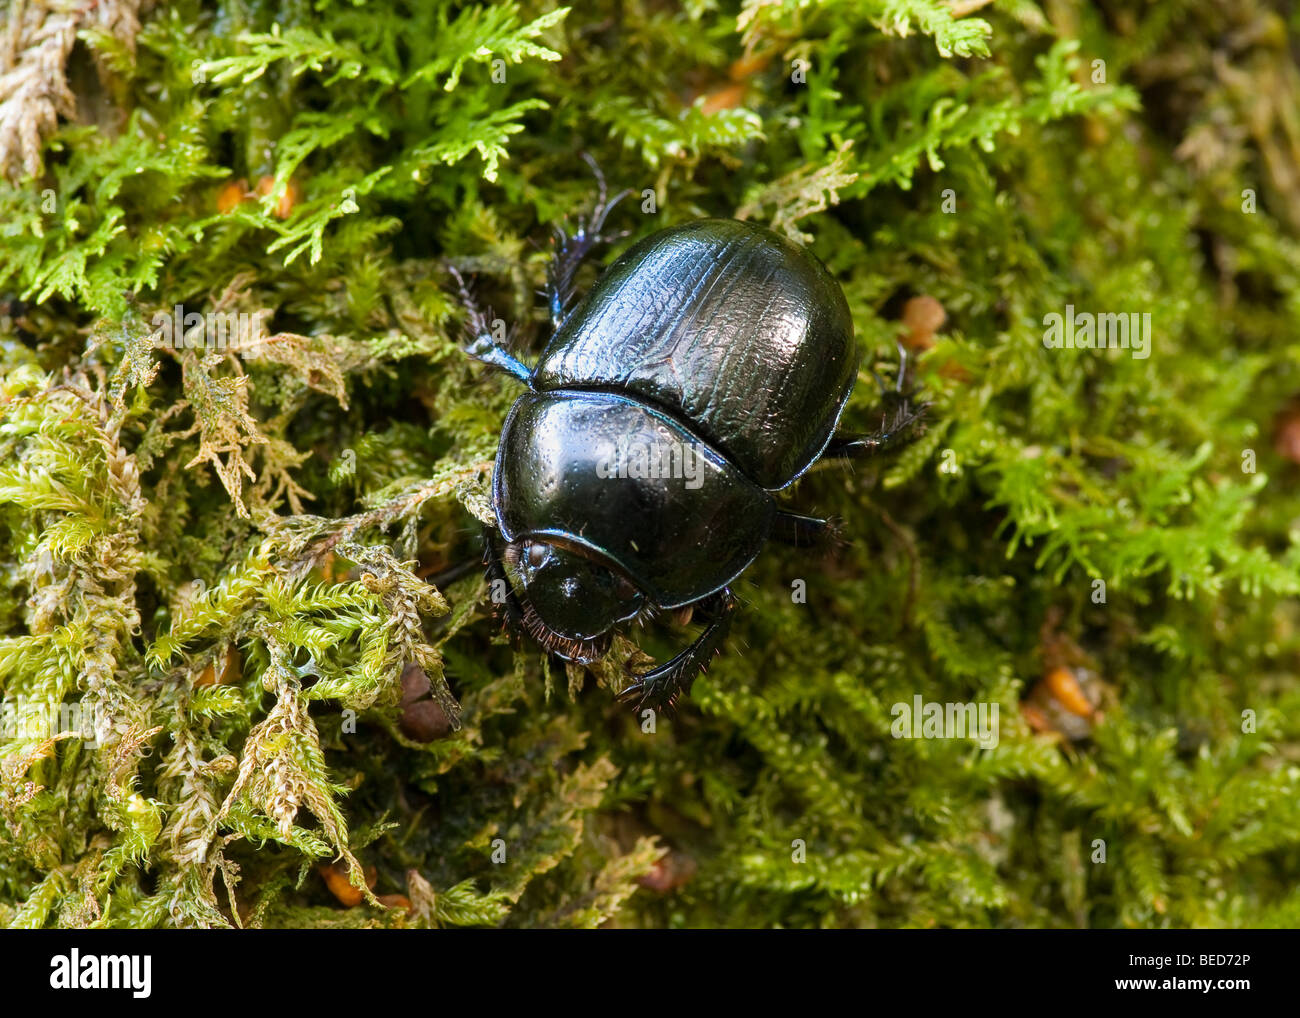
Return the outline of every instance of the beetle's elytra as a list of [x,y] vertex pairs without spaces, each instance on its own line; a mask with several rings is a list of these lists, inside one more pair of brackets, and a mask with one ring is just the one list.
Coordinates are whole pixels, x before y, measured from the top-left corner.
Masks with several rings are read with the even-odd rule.
[[730,587],[770,539],[806,545],[829,531],[826,521],[785,511],[774,498],[823,456],[869,456],[908,439],[924,407],[912,407],[903,393],[903,365],[891,411],[876,435],[836,435],[835,428],[856,378],[859,360],[849,310],[839,286],[816,257],[760,225],[712,218],[665,229],[634,244],[605,271],[587,297],[571,309],[572,281],[581,259],[599,244],[608,210],[602,181],[600,202],[571,236],[559,232],[548,284],[553,335],[535,366],[529,369],[496,343],[462,283],[474,339],[467,351],[527,384],[503,426],[492,481],[497,534],[488,533],[488,575],[506,581],[506,621],[564,659],[589,662],[606,652],[615,626],[653,609],[689,609],[706,627],[693,643],[667,663],[636,678],[620,697],[650,707],[672,706],[722,646],[736,603]]

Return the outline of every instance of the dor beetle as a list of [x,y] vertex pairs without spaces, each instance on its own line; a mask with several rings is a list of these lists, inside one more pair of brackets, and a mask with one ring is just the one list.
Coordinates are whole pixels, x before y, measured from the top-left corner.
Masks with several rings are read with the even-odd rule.
[[530,369],[492,338],[489,322],[454,269],[473,336],[466,352],[517,377],[529,389],[514,403],[502,431],[491,485],[497,532],[487,531],[487,573],[501,592],[507,623],[566,660],[588,663],[606,653],[617,624],[663,609],[705,623],[700,637],[664,665],[637,676],[619,698],[652,707],[671,707],[721,648],[736,604],[730,586],[770,539],[806,546],[830,533],[828,521],[785,511],[774,498],[823,457],[869,456],[909,439],[924,409],[906,398],[904,359],[876,434],[838,435],[835,428],[856,379],[859,361],[849,309],[839,286],[815,256],[765,228],[743,221],[705,219],[662,230],[634,244],[605,271],[585,299],[570,308],[576,270],[590,250],[613,239],[602,234],[610,208],[600,176],[600,199],[571,235],[557,230],[547,289],[553,337]]

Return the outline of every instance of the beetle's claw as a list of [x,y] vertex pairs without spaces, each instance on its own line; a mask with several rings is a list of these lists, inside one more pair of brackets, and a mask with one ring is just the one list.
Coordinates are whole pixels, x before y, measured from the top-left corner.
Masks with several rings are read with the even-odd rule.
[[600,196],[603,199],[606,192],[606,181],[603,173],[593,155],[590,152],[584,151],[579,155],[591,170],[597,181]]
[[833,516],[825,518],[824,541],[832,547],[847,547],[850,543],[845,531],[843,518]]
[[909,361],[906,347],[899,340],[895,340],[899,359],[899,365],[897,374],[895,391],[900,394],[905,394],[909,389],[907,381]]

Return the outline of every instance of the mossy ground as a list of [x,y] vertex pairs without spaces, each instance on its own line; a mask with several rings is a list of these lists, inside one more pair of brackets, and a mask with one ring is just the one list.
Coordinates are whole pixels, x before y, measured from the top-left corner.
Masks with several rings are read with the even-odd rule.
[[[10,726],[0,747],[0,920],[15,926],[270,925],[1290,926],[1300,922],[1299,394],[1300,18],[1280,2],[829,2],[501,4],[105,0],[79,14],[34,0],[6,12],[2,80],[33,85],[0,95],[0,290],[0,684],[8,712],[75,706],[101,724],[93,740]],[[896,337],[926,347],[917,375],[933,404],[926,436],[889,464],[822,468],[798,484],[791,504],[841,518],[851,542],[822,555],[772,549],[740,583],[744,607],[728,651],[654,734],[614,699],[632,643],[595,670],[562,669],[502,638],[477,572],[435,588],[426,579],[473,554],[496,435],[515,390],[467,360],[448,262],[470,274],[525,353],[538,341],[549,229],[589,206],[594,187],[582,151],[632,195],[612,224],[636,236],[703,215],[750,217],[807,242],[844,286],[866,362],[887,369]],[[1045,348],[1045,317],[1078,312],[1151,314],[1150,353]],[[894,704],[996,702],[998,743],[892,737]],[[175,309],[236,315],[224,350],[160,344],[153,317]],[[934,336],[909,333],[903,308],[925,294],[947,314]],[[876,388],[865,367],[844,423],[870,429]],[[682,634],[657,629],[635,634],[640,649],[662,661]],[[1076,680],[1098,699],[1065,737]],[[436,706],[410,707],[425,674]]]

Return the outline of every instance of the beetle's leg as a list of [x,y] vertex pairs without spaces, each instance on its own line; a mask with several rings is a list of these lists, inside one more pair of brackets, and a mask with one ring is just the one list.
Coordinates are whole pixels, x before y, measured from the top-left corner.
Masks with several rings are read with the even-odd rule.
[[[525,631],[523,609],[509,583],[491,530],[485,527],[484,533],[485,543],[484,561],[489,588],[489,594],[494,604],[498,604],[502,607],[503,620],[512,637],[518,637]],[[503,593],[499,601],[494,594],[493,587]]]
[[905,397],[912,390],[909,384],[909,357],[906,346],[900,341],[896,339],[895,344],[898,355],[898,364],[893,387],[888,386],[882,377],[874,368],[869,369],[879,388],[882,398],[886,402],[892,402]]
[[896,340],[896,346],[899,357],[899,364],[896,379],[895,392],[904,396],[910,390],[907,384],[907,379],[909,362],[906,348],[901,341]]
[[609,199],[605,177],[592,157],[584,152],[583,157],[595,174],[598,190],[597,199],[590,213],[577,219],[575,231],[570,235],[558,227],[554,230],[552,258],[548,266],[546,295],[553,330],[558,330],[568,316],[575,286],[577,272],[586,257],[598,247],[626,236],[626,232],[610,235],[603,233],[608,215],[620,201],[631,192],[625,190]]
[[882,416],[881,429],[872,433],[835,433],[822,458],[857,459],[867,458],[894,451],[905,446],[917,437],[928,404],[920,404],[914,407],[903,401],[890,419],[887,413]]
[[638,710],[645,708],[672,710],[680,697],[687,694],[696,678],[706,669],[714,656],[720,652],[722,644],[728,634],[736,607],[736,600],[729,588],[725,588],[711,599],[712,620],[693,643],[665,664],[649,672],[636,675],[634,682],[620,693],[618,699],[623,702],[635,702]]
[[769,535],[770,539],[796,548],[807,548],[840,541],[840,528],[835,521],[778,510]]
[[446,267],[456,282],[461,300],[466,310],[467,322],[472,338],[463,349],[469,356],[500,369],[531,386],[532,370],[513,356],[493,337],[490,312],[485,313],[480,307],[459,271],[450,264]]
[[881,426],[876,432],[859,434],[853,433],[835,433],[824,453],[824,458],[865,458],[892,451],[905,445],[920,433],[920,427],[929,404],[925,402],[913,404],[909,397],[910,389],[908,382],[908,359],[906,349],[898,343],[899,363],[895,385],[892,389],[887,388],[878,375],[873,371],[882,394]]

